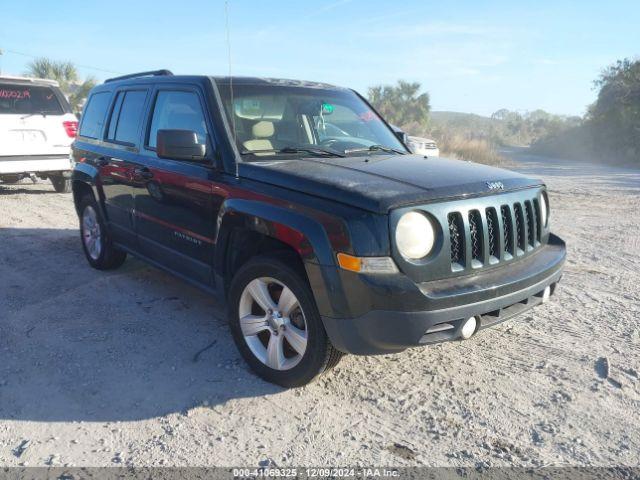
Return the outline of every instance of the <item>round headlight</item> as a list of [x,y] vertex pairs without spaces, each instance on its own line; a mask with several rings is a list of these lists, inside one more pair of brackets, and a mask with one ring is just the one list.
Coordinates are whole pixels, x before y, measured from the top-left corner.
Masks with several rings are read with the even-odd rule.
[[434,245],[436,232],[431,220],[423,214],[416,211],[411,211],[403,215],[396,226],[395,237],[397,247],[401,255],[408,259],[420,259],[428,255],[431,251]]
[[540,196],[540,207],[541,223],[543,227],[546,227],[547,225],[549,214],[549,209],[545,193]]

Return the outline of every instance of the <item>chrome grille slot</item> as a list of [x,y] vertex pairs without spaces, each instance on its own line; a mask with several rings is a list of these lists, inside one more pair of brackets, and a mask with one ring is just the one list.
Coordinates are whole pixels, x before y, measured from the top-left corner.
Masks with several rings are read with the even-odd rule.
[[501,212],[503,228],[503,241],[505,258],[511,258],[514,254],[513,229],[512,217],[510,209],[508,205],[503,205],[501,208]]
[[523,254],[526,249],[525,241],[526,243],[525,234],[525,225],[522,208],[521,204],[517,203],[514,206],[514,211],[516,227],[516,234],[517,254],[519,255]]
[[479,211],[474,210],[469,212],[469,229],[471,244],[471,251],[472,267],[478,267],[482,265],[484,248],[482,219]]
[[541,233],[542,227],[541,222],[540,207],[539,203],[537,199],[534,199],[533,201],[535,217],[536,219],[535,226],[536,224],[536,239],[538,243],[541,241]]
[[491,207],[486,209],[486,218],[488,238],[488,248],[490,257],[490,261],[495,262],[500,258],[500,237],[499,224],[495,208]]
[[535,221],[532,207],[531,203],[528,199],[525,203],[525,210],[527,222],[527,236],[528,244],[531,248],[535,246]]
[[465,263],[465,255],[464,248],[465,250],[464,226],[461,214],[457,212],[448,214],[448,221],[451,250],[451,260],[452,268],[454,271],[463,270]]

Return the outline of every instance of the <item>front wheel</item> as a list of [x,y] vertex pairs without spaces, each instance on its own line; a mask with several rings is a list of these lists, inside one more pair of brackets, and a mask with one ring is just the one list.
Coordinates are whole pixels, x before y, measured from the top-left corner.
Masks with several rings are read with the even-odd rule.
[[239,270],[232,281],[229,293],[230,326],[235,342],[243,357],[254,371],[265,380],[286,387],[299,387],[313,381],[316,377],[337,364],[342,354],[333,347],[325,331],[309,286],[302,274],[280,259],[273,257],[259,257],[249,261]]
[[50,180],[54,188],[57,193],[67,193],[71,192],[72,187],[70,178],[66,178],[60,175],[50,176]]
[[101,270],[115,269],[122,265],[126,258],[126,253],[114,247],[108,234],[105,223],[101,215],[97,204],[92,196],[87,195],[81,200],[79,208],[80,216],[80,231],[83,249],[86,257],[92,267]]

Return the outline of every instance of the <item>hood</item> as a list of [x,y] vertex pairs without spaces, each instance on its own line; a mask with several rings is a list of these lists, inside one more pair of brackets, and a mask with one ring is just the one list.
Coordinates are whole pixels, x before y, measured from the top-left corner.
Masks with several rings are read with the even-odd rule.
[[463,198],[497,193],[542,185],[542,182],[508,170],[470,162],[441,158],[426,158],[420,155],[382,155],[376,154],[369,157],[325,158],[311,158],[262,161],[240,163],[238,169],[241,177],[275,185],[354,206],[377,213],[386,213],[391,209],[412,204],[424,203],[445,199]]

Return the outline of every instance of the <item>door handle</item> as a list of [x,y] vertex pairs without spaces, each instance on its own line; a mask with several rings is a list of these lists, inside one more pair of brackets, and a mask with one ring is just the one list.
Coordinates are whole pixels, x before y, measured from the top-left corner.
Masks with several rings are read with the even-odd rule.
[[139,178],[148,179],[149,179],[153,178],[154,174],[146,167],[139,167],[134,169],[134,175]]

